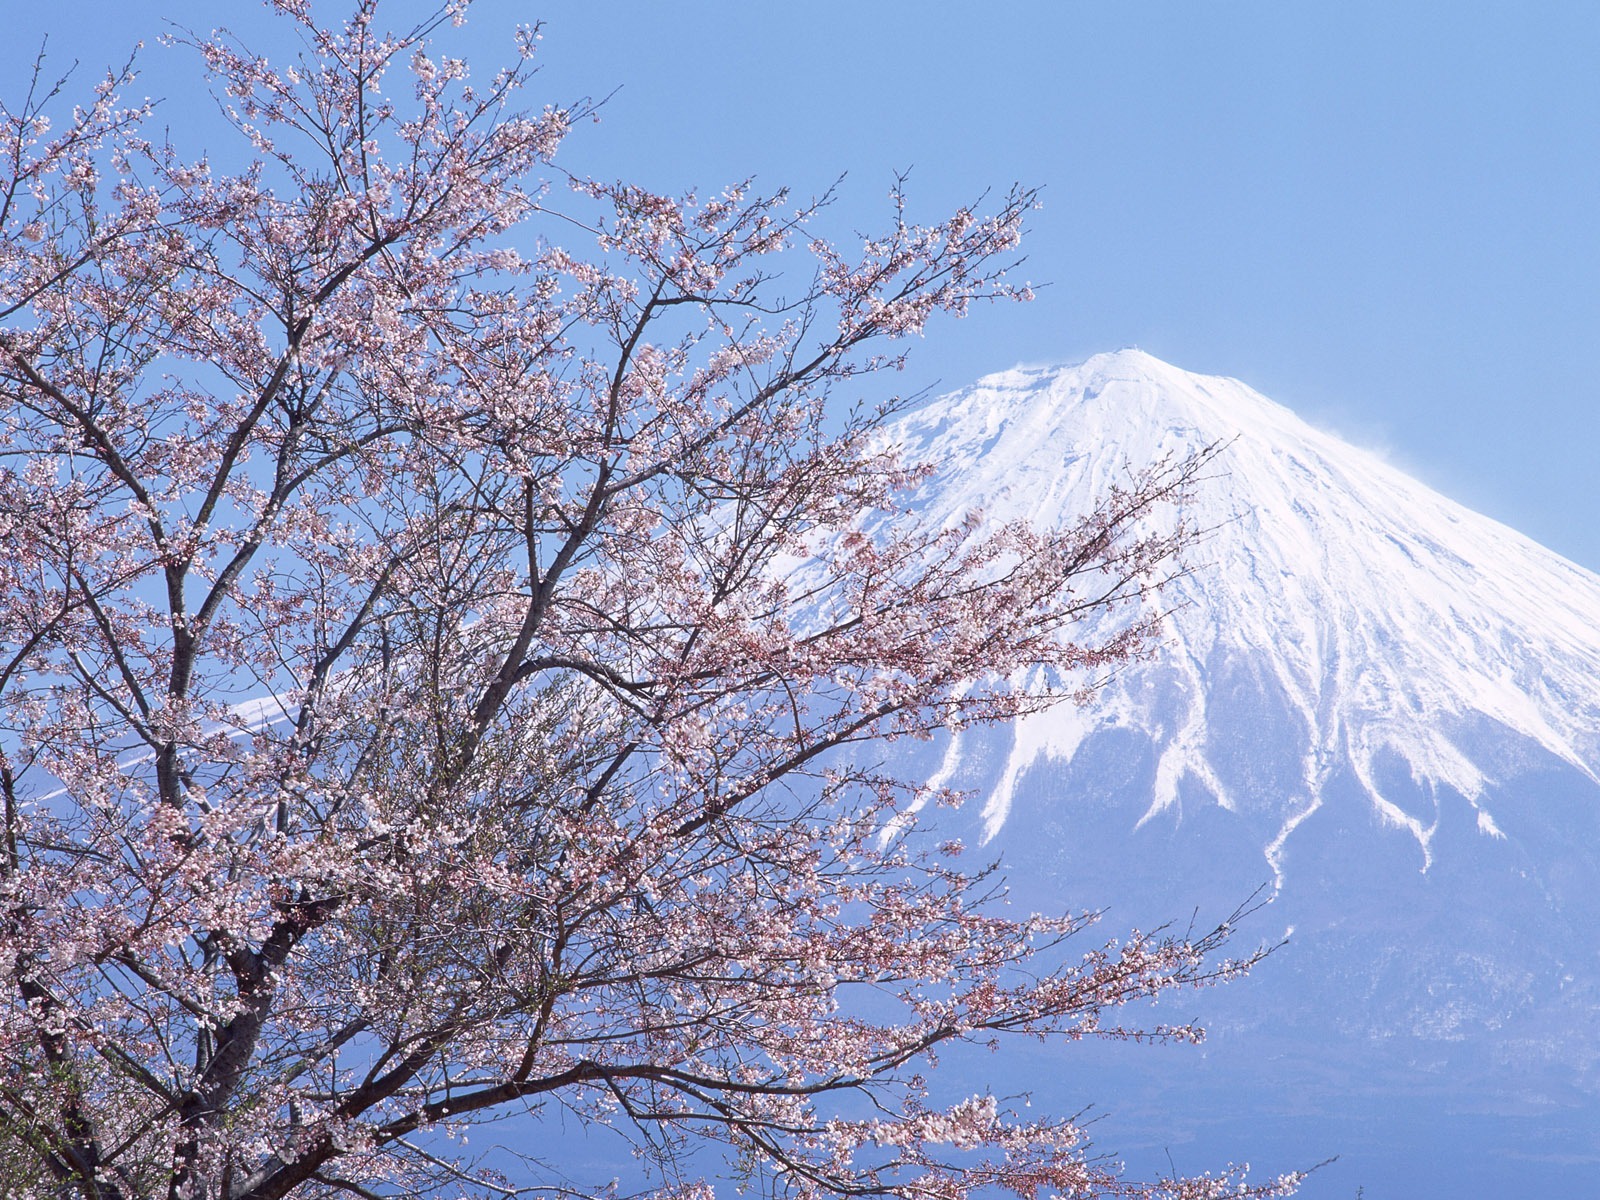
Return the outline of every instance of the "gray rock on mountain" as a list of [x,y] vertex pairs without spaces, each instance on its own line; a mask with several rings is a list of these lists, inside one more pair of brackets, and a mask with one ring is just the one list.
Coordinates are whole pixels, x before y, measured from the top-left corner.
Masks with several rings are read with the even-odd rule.
[[1194,999],[1213,1032],[1204,1092],[1244,1114],[1252,1105],[1305,1107],[1308,1130],[1360,1103],[1398,1112],[1414,1100],[1439,1120],[1416,1137],[1454,1138],[1447,1115],[1588,1112],[1549,1156],[1600,1165],[1593,1115],[1600,1087],[1600,785],[1600,577],[1440,495],[1371,454],[1316,429],[1237,381],[1187,374],[1138,351],[1120,351],[1068,368],[1001,372],[906,416],[895,431],[913,453],[942,464],[921,503],[935,521],[981,507],[988,518],[1062,522],[1083,511],[1123,467],[1220,442],[1227,446],[1187,517],[1209,532],[1163,601],[1173,607],[1158,655],[1118,672],[1089,707],[1060,706],[1004,731],[968,731],[908,752],[923,775],[972,793],[965,809],[928,818],[1003,860],[1017,900],[1032,906],[1108,906],[1107,927],[1224,916],[1263,884],[1275,901],[1246,924],[1242,937],[1272,940],[1292,927],[1289,943],[1245,982]]

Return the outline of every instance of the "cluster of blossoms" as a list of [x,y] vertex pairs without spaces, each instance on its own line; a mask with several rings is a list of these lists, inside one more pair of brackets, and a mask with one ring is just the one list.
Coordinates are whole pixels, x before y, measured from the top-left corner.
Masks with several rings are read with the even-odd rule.
[[[909,223],[898,191],[892,230],[852,254],[813,238],[820,205],[737,187],[709,200],[563,176],[552,160],[577,112],[515,108],[531,70],[532,30],[522,60],[482,84],[429,42],[464,6],[451,4],[418,29],[383,33],[370,0],[339,28],[319,26],[302,2],[276,1],[303,52],[291,64],[220,35],[193,43],[250,161],[227,170],[146,138],[145,111],[115,99],[131,80],[114,75],[60,132],[43,111],[57,98],[38,86],[16,110],[0,109],[0,1192],[20,1200],[275,1200],[477,1193],[510,1187],[460,1139],[468,1124],[552,1105],[638,1133],[646,1185],[683,1200],[707,1200],[705,1182],[679,1182],[693,1144],[724,1146],[740,1171],[797,1195],[1239,1195],[1237,1178],[1130,1184],[1088,1154],[1071,1122],[1030,1123],[986,1098],[937,1105],[917,1074],[941,1045],[1009,1034],[1192,1037],[1183,1027],[1140,1029],[1116,1010],[1172,988],[1204,985],[1249,965],[1220,959],[1221,933],[1074,950],[1090,919],[1012,917],[942,853],[889,821],[917,793],[851,749],[881,740],[1006,719],[1069,693],[1087,670],[1137,654],[1151,633],[1140,603],[1183,535],[1148,535],[1151,515],[1183,495],[1194,463],[1157,464],[1068,530],[922,526],[904,501],[922,475],[876,436],[892,406],[836,414],[830,396],[898,359],[901,341],[938,315],[1022,295],[1003,279],[1034,197],[1023,191],[928,227]],[[514,1184],[612,1194],[529,1163]],[[1006,678],[1033,670],[1058,681],[1057,696],[1017,692]],[[800,255],[810,282],[778,299],[772,277]],[[1084,624],[1084,617],[1126,609],[1121,625]]]

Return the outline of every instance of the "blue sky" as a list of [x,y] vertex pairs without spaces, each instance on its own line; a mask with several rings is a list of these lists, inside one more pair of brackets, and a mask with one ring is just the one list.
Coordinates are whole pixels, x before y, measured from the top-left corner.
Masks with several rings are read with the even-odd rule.
[[[632,178],[650,187],[715,189],[748,175],[807,194],[848,175],[823,231],[840,236],[880,225],[894,171],[910,169],[913,214],[928,217],[1017,180],[1044,188],[1024,273],[1047,286],[1031,306],[1005,306],[933,330],[903,383],[953,388],[1019,361],[1074,360],[1100,350],[1135,344],[1184,368],[1237,376],[1316,422],[1377,449],[1433,486],[1600,570],[1600,369],[1600,6],[1587,0],[1519,3],[1329,0],[947,2],[703,0],[681,4],[623,0],[479,0],[459,46],[485,66],[499,58],[517,21],[545,21],[543,102],[612,94],[599,125],[580,128],[563,152],[569,170]],[[8,96],[44,32],[53,62],[99,68],[145,37],[146,85],[181,125],[190,77],[182,54],[152,45],[165,16],[202,28],[225,19],[244,31],[263,26],[258,6],[176,0],[91,0],[53,6],[7,3],[10,48],[0,60]],[[396,25],[425,5],[389,0]]]

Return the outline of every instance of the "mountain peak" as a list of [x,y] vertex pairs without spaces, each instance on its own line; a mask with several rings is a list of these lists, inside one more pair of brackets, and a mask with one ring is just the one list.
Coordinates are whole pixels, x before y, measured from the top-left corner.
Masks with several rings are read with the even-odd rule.
[[[1001,371],[906,416],[897,431],[913,455],[942,464],[928,502],[931,515],[952,521],[976,507],[992,518],[1059,524],[1088,509],[1127,468],[1224,442],[1218,468],[1197,496],[1190,522],[1212,532],[1191,554],[1190,571],[1163,600],[1175,608],[1158,661],[1121,673],[1089,710],[1053,709],[1020,725],[1004,769],[984,787],[986,837],[1005,824],[1020,776],[1049,760],[1070,761],[1098,729],[1143,729],[1157,745],[1148,821],[1186,801],[1271,816],[1263,853],[1281,879],[1296,828],[1322,806],[1335,779],[1349,779],[1379,822],[1416,839],[1418,867],[1428,869],[1444,809],[1464,803],[1483,837],[1501,834],[1488,795],[1513,758],[1537,751],[1595,778],[1600,754],[1600,579],[1505,527],[1448,500],[1375,456],[1320,430],[1236,380],[1187,373],[1137,349],[1122,349],[1069,366]],[[1290,731],[1268,770],[1227,748],[1228,707],[1241,701],[1218,691],[1221,677]]]
[[1118,350],[1098,353],[1077,363],[1056,363],[1021,365],[981,377],[973,390],[988,389],[1011,392],[1035,390],[1043,385],[1060,394],[1067,394],[1075,388],[1100,389],[1113,382],[1138,383],[1181,388],[1184,380],[1197,380],[1203,378],[1182,370],[1136,347],[1126,347]]
[[[1063,704],[1004,728],[968,728],[930,743],[896,743],[905,774],[972,798],[965,808],[925,816],[942,834],[986,842],[1019,903],[1093,907],[1142,926],[1228,913],[1264,879],[1273,880],[1272,908],[1244,925],[1254,938],[1267,920],[1294,936],[1226,997],[1182,1001],[1215,1035],[1192,1092],[1204,1107],[1253,1134],[1295,1113],[1327,1137],[1320,1104],[1370,1120],[1378,1145],[1416,1145],[1494,1147],[1483,1160],[1576,1162],[1573,1184],[1596,1171],[1600,1054],[1573,1035],[1600,1006],[1600,578],[1429,489],[1378,457],[1319,430],[1235,380],[1188,373],[1134,349],[1075,364],[999,372],[906,416],[897,430],[910,454],[939,465],[920,501],[929,520],[954,523],[977,508],[990,520],[1064,525],[1091,508],[1107,486],[1158,457],[1222,444],[1186,518],[1210,534],[1188,552],[1187,573],[1163,592],[1164,638],[1152,658],[1120,668],[1086,708]],[[1149,1084],[1151,1114],[1169,1113],[1176,1077],[1165,1062]],[[1467,1125],[1464,1111],[1531,1115]]]
[[1023,380],[1074,374],[1092,378],[1156,379],[1174,374],[1184,376],[1191,374],[1135,346],[1127,346],[1115,350],[1099,352],[1077,362],[1021,365],[984,376],[978,381],[977,386],[1012,384]]

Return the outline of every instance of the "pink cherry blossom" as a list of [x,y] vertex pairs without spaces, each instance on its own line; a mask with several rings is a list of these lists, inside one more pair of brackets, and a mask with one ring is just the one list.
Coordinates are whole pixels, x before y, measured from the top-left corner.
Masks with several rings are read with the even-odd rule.
[[[740,183],[709,197],[657,195],[629,183],[567,177],[557,151],[584,109],[523,109],[538,29],[521,31],[513,67],[480,77],[443,45],[463,3],[404,33],[385,32],[372,0],[335,28],[297,0],[276,0],[290,56],[265,55],[226,34],[186,39],[237,137],[237,158],[193,159],[161,139],[116,72],[75,109],[43,73],[0,122],[0,782],[5,838],[0,854],[0,1192],[24,1200],[278,1200],[286,1197],[508,1195],[512,1186],[602,1198],[617,1188],[539,1162],[508,1184],[473,1154],[472,1127],[513,1113],[565,1111],[636,1137],[647,1194],[707,1200],[718,1163],[795,1195],[1215,1197],[1286,1194],[1294,1180],[1127,1181],[1094,1153],[1073,1121],[1029,1119],[988,1095],[943,1097],[934,1056],[954,1042],[1200,1037],[1127,1006],[1241,974],[1258,956],[1221,957],[1228,930],[1101,939],[1092,916],[1014,914],[909,818],[920,787],[877,766],[879,743],[1011,718],[1073,697],[1150,643],[1150,596],[1192,535],[1176,512],[1201,463],[1153,463],[1070,528],[924,524],[911,503],[926,471],[883,440],[882,376],[936,319],[1028,293],[1008,278],[1035,195],[1024,189],[918,226],[896,186],[885,233],[850,248],[823,239],[828,198],[802,203]],[[1045,693],[1008,685],[1027,671],[1050,682]]]

